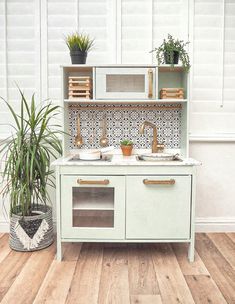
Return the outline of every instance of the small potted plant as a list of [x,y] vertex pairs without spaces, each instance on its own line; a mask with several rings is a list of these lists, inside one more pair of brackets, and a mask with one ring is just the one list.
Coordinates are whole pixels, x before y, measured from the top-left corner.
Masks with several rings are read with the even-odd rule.
[[129,140],[123,140],[119,143],[121,144],[121,149],[124,156],[130,156],[132,153],[133,146],[133,142]]
[[172,37],[172,35],[168,34],[168,38],[163,40],[163,43],[157,48],[156,48],[150,52],[156,52],[156,56],[159,65],[162,64],[170,64],[173,68],[175,64],[178,64],[179,60],[181,61],[183,66],[186,71],[189,71],[190,67],[190,61],[189,56],[186,50],[186,46],[190,43],[188,42],[184,42],[183,40],[179,40]]
[[94,39],[90,39],[89,35],[84,34],[80,34],[77,32],[71,34],[66,36],[65,39],[67,45],[70,51],[71,60],[72,64],[85,64],[86,62],[87,55],[88,51],[90,51],[94,45]]
[[3,197],[8,196],[10,203],[10,232],[9,243],[11,248],[18,251],[32,251],[41,249],[50,245],[53,241],[53,231],[52,208],[48,203],[50,200],[48,192],[48,186],[55,186],[52,176],[53,172],[50,167],[50,160],[62,154],[62,150],[61,143],[57,136],[61,133],[60,126],[52,124],[51,120],[60,113],[59,106],[55,106],[50,103],[36,107],[33,95],[30,103],[25,99],[24,94],[20,91],[21,98],[20,109],[19,113],[14,110],[10,103],[4,100],[5,103],[12,115],[15,124],[13,133],[7,140],[1,143],[0,153],[3,153],[3,161],[5,165],[3,172],[3,178],[5,185],[2,191]]

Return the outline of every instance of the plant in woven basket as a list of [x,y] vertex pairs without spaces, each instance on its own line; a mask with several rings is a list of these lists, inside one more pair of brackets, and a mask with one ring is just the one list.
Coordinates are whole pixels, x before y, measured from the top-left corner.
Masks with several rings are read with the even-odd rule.
[[186,71],[189,71],[190,67],[190,59],[188,54],[186,50],[186,48],[189,43],[189,41],[185,42],[183,40],[175,39],[172,35],[168,34],[168,38],[163,40],[163,42],[159,47],[152,50],[151,52],[156,52],[156,56],[159,65],[162,64],[170,64],[173,68],[175,64],[178,64],[179,58],[182,63],[183,66]]
[[[10,244],[13,249],[22,250],[34,250],[43,248],[49,245],[54,239],[52,234],[52,239],[48,239],[48,233],[53,234],[52,221],[51,208],[48,203],[50,202],[48,191],[48,186],[55,186],[50,165],[51,158],[55,158],[62,153],[61,143],[57,136],[61,133],[60,126],[52,123],[52,119],[56,117],[59,113],[59,107],[49,103],[45,105],[36,106],[33,94],[30,102],[27,101],[22,91],[20,90],[21,101],[20,106],[20,114],[16,112],[9,102],[4,101],[9,110],[12,115],[14,122],[14,133],[5,141],[1,142],[1,148],[0,152],[3,153],[3,159],[5,162],[5,167],[3,173],[3,177],[6,184],[3,190],[3,197],[9,197],[10,203],[11,233],[10,231]],[[46,244],[40,242],[45,238]],[[45,213],[46,218],[43,217]],[[51,218],[48,218],[49,214]]]
[[72,64],[82,64],[86,63],[87,53],[88,52],[93,48],[94,44],[94,39],[90,38],[89,35],[85,34],[80,34],[77,32],[71,34],[66,36],[65,39],[67,45],[70,51],[71,58]]

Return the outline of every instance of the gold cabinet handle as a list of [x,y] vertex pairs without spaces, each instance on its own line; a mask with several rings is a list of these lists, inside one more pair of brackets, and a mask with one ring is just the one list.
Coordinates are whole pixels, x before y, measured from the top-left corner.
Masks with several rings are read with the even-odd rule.
[[171,185],[175,184],[175,179],[163,180],[152,180],[144,179],[143,182],[146,185]]
[[153,98],[153,73],[152,69],[149,69],[148,72],[148,98]]
[[83,185],[107,185],[111,182],[107,179],[103,180],[86,180],[78,179],[77,182],[78,184]]

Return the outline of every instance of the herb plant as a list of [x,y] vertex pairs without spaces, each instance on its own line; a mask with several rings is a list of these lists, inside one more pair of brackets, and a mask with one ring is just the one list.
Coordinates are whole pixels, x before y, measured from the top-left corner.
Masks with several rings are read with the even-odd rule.
[[32,97],[30,103],[26,100],[24,94],[20,91],[21,98],[20,111],[18,115],[8,101],[4,101],[11,113],[15,123],[14,128],[15,132],[5,141],[1,143],[1,151],[6,164],[3,173],[3,177],[6,182],[6,186],[3,190],[3,197],[9,194],[10,202],[10,214],[17,214],[23,216],[27,216],[32,215],[33,208],[40,204],[46,204],[50,200],[47,190],[47,186],[55,186],[52,175],[53,171],[50,168],[50,163],[51,157],[55,158],[62,153],[61,143],[57,136],[60,132],[60,125],[51,124],[51,120],[59,114],[59,106],[55,106],[50,103],[36,107],[34,95]]
[[186,71],[189,71],[190,67],[190,61],[189,56],[186,50],[186,48],[189,43],[189,41],[185,42],[182,40],[176,39],[171,36],[173,35],[168,34],[168,38],[163,40],[163,42],[159,47],[152,50],[151,52],[156,52],[156,56],[159,65],[162,64],[166,63],[166,58],[168,59],[172,67],[174,67],[174,52],[178,52],[179,54],[179,58],[181,61],[183,66]]
[[122,140],[120,143],[121,145],[126,146],[132,146],[133,144],[133,142],[127,139],[126,140]]
[[80,34],[77,32],[71,34],[66,36],[65,39],[67,45],[70,51],[76,51],[87,52],[92,49],[92,48],[94,45],[94,39],[90,39],[89,35],[84,34]]

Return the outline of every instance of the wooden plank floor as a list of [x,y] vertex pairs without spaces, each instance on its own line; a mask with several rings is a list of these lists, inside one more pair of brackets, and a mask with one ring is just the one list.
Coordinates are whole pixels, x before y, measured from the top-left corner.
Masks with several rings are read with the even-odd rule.
[[21,253],[10,250],[8,246],[8,234],[0,234],[0,302],[6,304],[16,304],[48,303],[59,304],[68,303],[77,304],[163,304],[186,303],[235,304],[235,233],[215,233],[207,234],[201,233],[196,235],[196,259],[194,263],[189,263],[187,259],[187,244],[91,244],[67,243],[63,245],[64,259],[62,263],[55,261],[55,244],[42,251],[30,253]]

